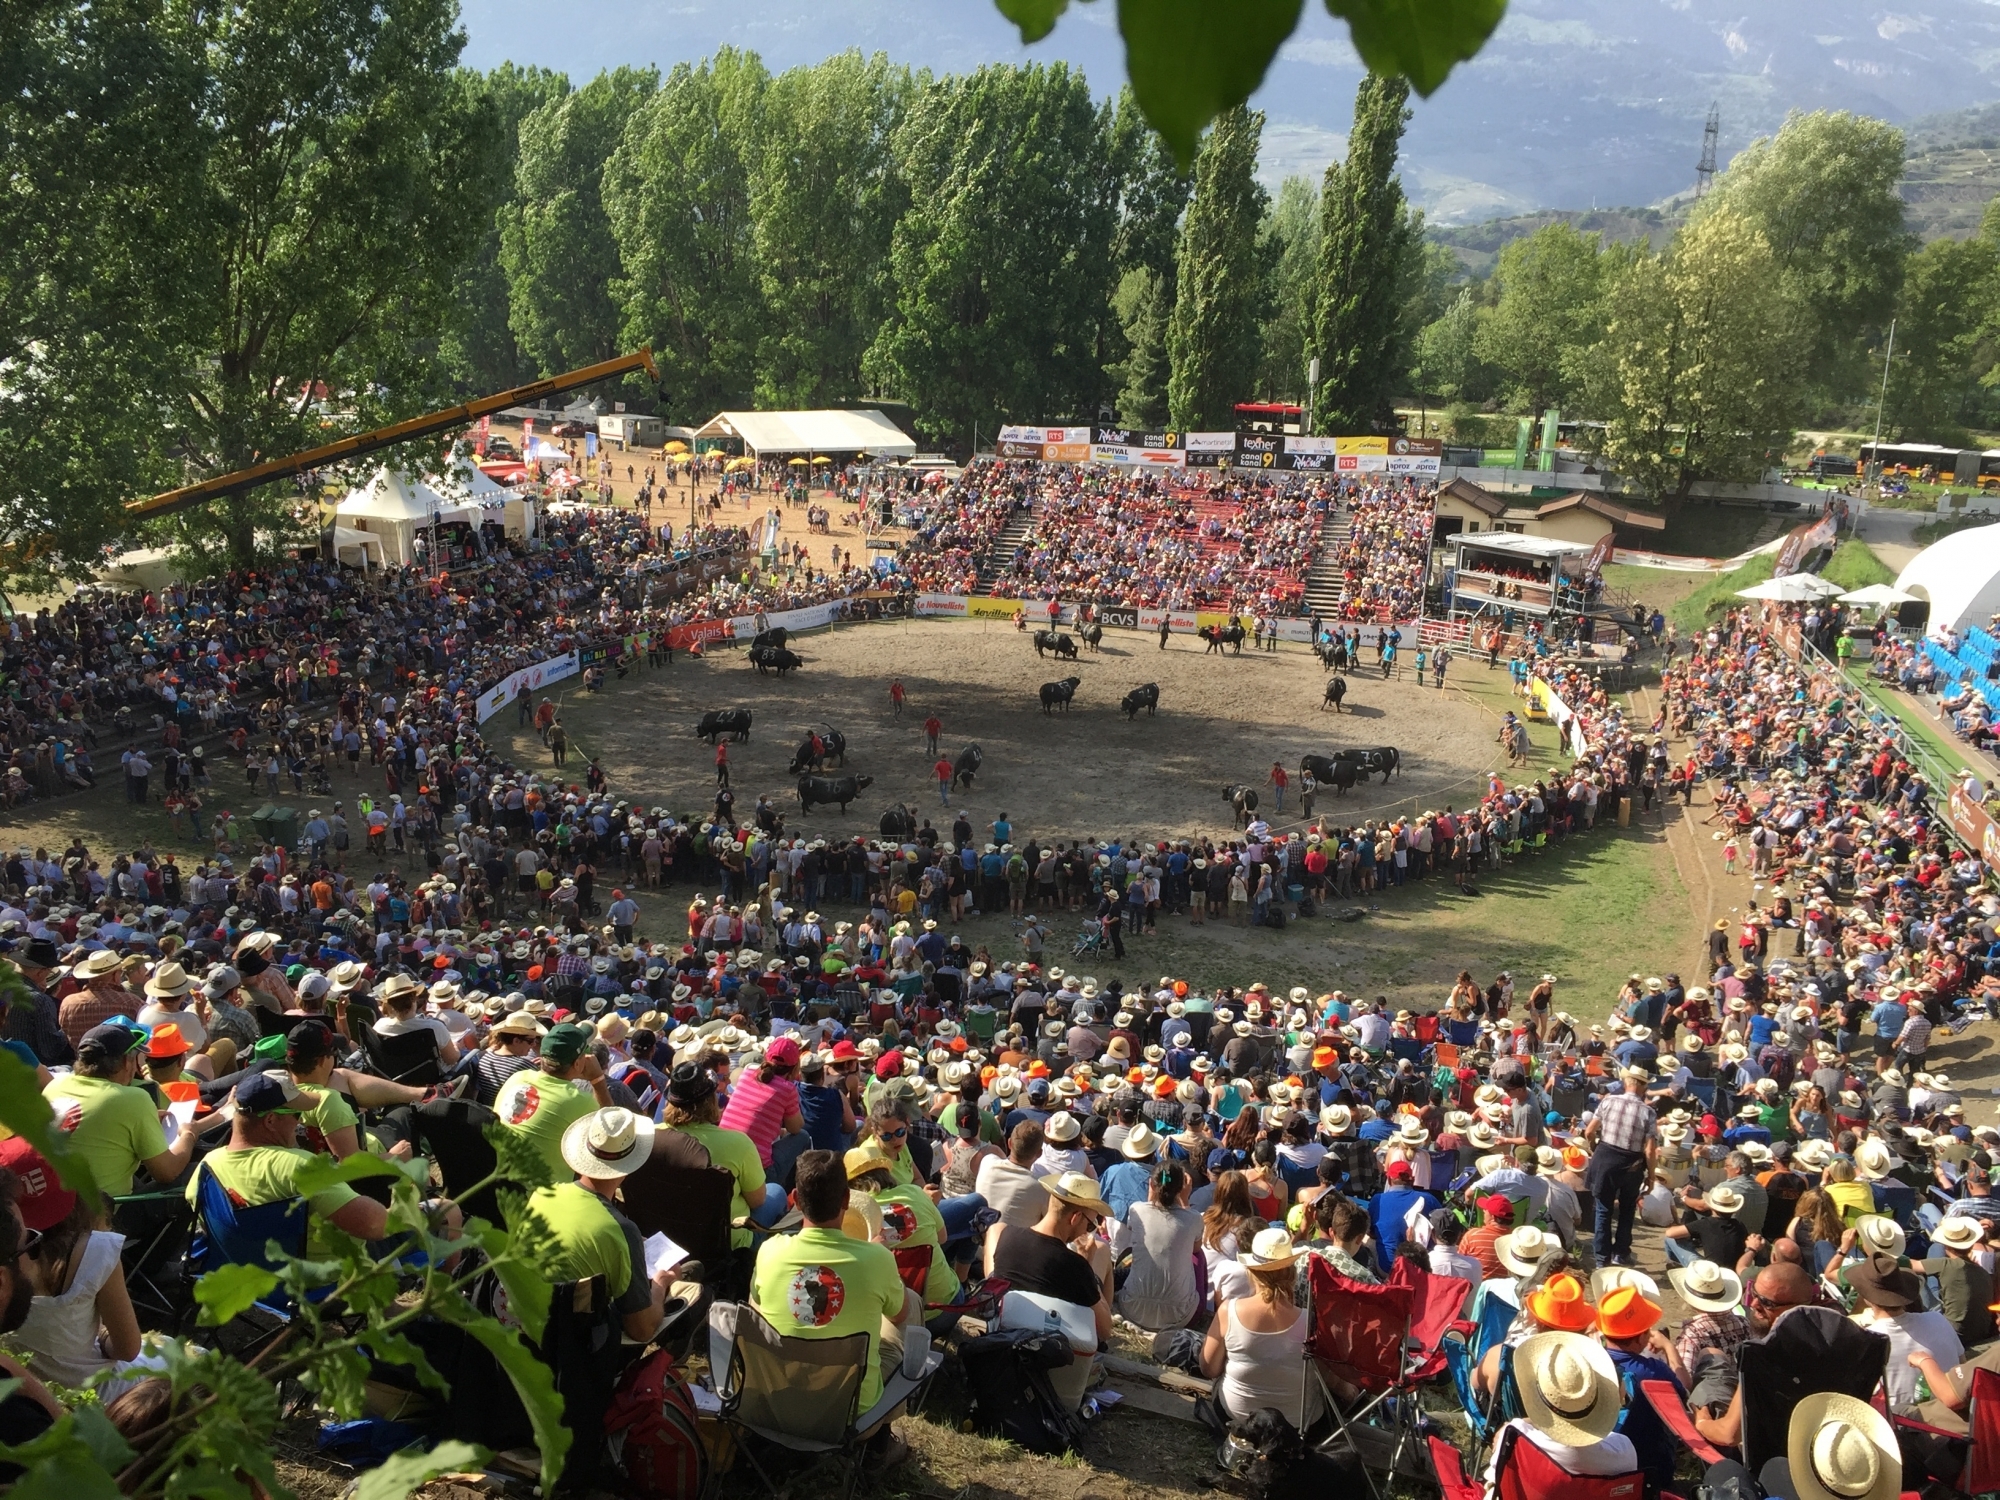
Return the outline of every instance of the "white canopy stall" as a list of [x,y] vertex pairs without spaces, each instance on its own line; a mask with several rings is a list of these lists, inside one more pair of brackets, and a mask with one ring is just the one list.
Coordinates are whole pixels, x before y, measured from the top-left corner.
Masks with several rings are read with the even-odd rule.
[[379,539],[386,565],[407,566],[416,561],[416,534],[419,529],[430,525],[453,506],[428,485],[408,474],[390,471],[385,465],[362,488],[352,491],[336,506],[337,525]]
[[533,496],[502,486],[468,458],[457,458],[434,486],[447,503],[442,519],[449,521],[467,521],[476,526],[491,520],[500,520],[507,535],[525,540],[535,534],[536,502]]

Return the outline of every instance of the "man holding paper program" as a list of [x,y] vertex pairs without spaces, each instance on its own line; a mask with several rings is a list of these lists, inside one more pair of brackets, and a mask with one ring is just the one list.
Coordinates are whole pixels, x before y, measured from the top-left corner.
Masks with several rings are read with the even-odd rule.
[[620,1182],[649,1160],[654,1140],[654,1121],[622,1108],[607,1106],[572,1122],[560,1138],[563,1160],[578,1177],[569,1184],[536,1190],[528,1200],[528,1210],[544,1224],[559,1247],[549,1268],[552,1281],[563,1284],[603,1276],[606,1291],[628,1337],[645,1344],[659,1332],[671,1292],[673,1268],[686,1256],[670,1249],[662,1235],[643,1242],[637,1227],[614,1206]]

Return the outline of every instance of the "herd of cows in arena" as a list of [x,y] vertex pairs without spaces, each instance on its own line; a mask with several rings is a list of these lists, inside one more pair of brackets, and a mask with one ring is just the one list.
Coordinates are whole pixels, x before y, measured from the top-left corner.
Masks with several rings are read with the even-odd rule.
[[[842,813],[874,782],[868,775],[824,776],[830,761],[845,771],[847,744],[844,734],[827,724],[822,732],[808,731],[789,765],[804,812],[818,805],[837,806]],[[1305,755],[1298,771],[1340,795],[1379,772],[1385,784],[1400,771],[1400,752],[1394,746],[1340,750],[1329,756]],[[755,636],[748,657],[761,675],[775,670],[780,677],[804,663],[787,645],[788,631],[778,627]],[[736,742],[748,741],[753,717],[749,709],[737,708],[702,713],[695,734],[711,746],[724,736]],[[1083,679],[1069,677],[1042,685],[1038,696],[1045,715],[1067,710]],[[1233,783],[1222,790],[1240,828],[1253,822],[1260,802],[1257,788]],[[980,746],[974,742],[957,754],[950,789],[971,791],[984,757]],[[1157,713],[1161,694],[1157,683],[1147,683],[1125,694],[1118,705],[1130,723],[1142,709],[1150,716]],[[1078,642],[1066,633],[1036,629],[1031,640],[1038,656],[1051,651],[1060,659],[1076,659]],[[1213,652],[1231,644],[1239,651],[1244,630],[1234,627],[1206,627],[1200,632]],[[1093,620],[1077,632],[1085,645],[1096,651],[1102,639],[1102,626]],[[1336,676],[1328,687],[1325,702],[1338,707],[1345,692],[1345,680]]]

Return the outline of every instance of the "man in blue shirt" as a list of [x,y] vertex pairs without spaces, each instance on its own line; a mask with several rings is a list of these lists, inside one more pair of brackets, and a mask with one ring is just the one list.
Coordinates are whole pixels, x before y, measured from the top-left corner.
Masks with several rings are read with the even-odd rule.
[[1363,1122],[1357,1132],[1359,1139],[1372,1145],[1380,1145],[1395,1137],[1396,1131],[1392,1121],[1394,1117],[1394,1107],[1385,1101],[1377,1106],[1374,1115]]
[[1871,1009],[1870,1018],[1875,1030],[1874,1050],[1878,1057],[1893,1057],[1896,1040],[1908,1020],[1908,1009],[1900,1000],[1900,991],[1891,989],[1883,991],[1883,998]]
[[1125,1159],[1108,1168],[1101,1177],[1100,1190],[1112,1209],[1111,1217],[1122,1222],[1132,1204],[1146,1200],[1151,1176],[1156,1166],[1161,1137],[1146,1123],[1142,1121],[1131,1126],[1119,1149]]
[[1414,1186],[1412,1167],[1408,1161],[1398,1160],[1390,1162],[1386,1171],[1386,1187],[1369,1203],[1369,1213],[1385,1267],[1393,1264],[1398,1248],[1408,1232],[1407,1220],[1411,1210],[1418,1207],[1427,1216],[1440,1206],[1436,1196]]
[[1639,1068],[1649,1071],[1653,1070],[1658,1061],[1658,1050],[1651,1040],[1652,1033],[1649,1027],[1639,1026],[1632,1029],[1627,1040],[1613,1049],[1613,1056],[1622,1068]]

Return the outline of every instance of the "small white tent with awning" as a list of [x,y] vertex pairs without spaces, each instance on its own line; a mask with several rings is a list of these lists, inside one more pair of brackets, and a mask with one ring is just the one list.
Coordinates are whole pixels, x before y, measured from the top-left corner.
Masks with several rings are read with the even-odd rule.
[[444,521],[467,521],[475,527],[489,521],[499,521],[508,535],[525,539],[533,535],[536,504],[533,496],[501,485],[470,459],[461,457],[439,478],[434,488],[445,501]]
[[336,507],[337,525],[380,539],[383,557],[388,565],[406,566],[416,561],[415,537],[418,529],[432,524],[453,506],[428,485],[410,475],[383,467],[362,487],[349,493]]
[[842,459],[865,453],[875,457],[908,457],[916,454],[916,444],[878,409],[767,412],[721,412],[695,433],[697,445],[704,439],[740,440],[745,453],[757,457],[825,456]]

